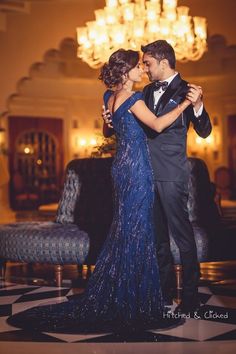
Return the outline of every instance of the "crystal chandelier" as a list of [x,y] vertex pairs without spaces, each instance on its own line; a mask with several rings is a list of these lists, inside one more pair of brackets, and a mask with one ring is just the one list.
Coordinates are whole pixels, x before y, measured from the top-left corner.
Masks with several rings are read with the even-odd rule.
[[177,6],[177,0],[106,0],[106,5],[104,9],[95,10],[96,21],[91,21],[86,23],[86,27],[77,27],[78,56],[92,68],[99,68],[107,61],[112,52],[120,48],[129,49],[140,50],[141,46],[159,39],[165,39],[174,47],[177,60],[184,62],[190,60],[195,61],[201,58],[207,47],[207,40],[206,19],[202,17],[193,17],[189,16],[189,8],[186,6]]

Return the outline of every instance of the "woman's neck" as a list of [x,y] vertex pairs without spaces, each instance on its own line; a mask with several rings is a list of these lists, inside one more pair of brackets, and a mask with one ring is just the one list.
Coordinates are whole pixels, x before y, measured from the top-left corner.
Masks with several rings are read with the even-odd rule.
[[126,83],[117,85],[116,89],[116,93],[117,92],[123,91],[132,92],[133,86],[133,82],[131,81],[127,81]]

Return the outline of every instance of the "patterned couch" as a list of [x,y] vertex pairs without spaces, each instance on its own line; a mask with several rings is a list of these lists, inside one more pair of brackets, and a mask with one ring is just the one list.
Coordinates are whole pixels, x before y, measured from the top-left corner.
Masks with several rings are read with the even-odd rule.
[[61,199],[59,205],[55,222],[19,222],[0,226],[0,254],[1,266],[4,271],[6,260],[18,262],[33,263],[46,263],[55,265],[55,270],[56,284],[61,287],[63,264],[83,264],[89,250],[89,238],[86,232],[80,230],[74,222],[75,208],[79,195],[81,184],[79,180],[79,176],[72,170],[68,167]]
[[[110,169],[111,171],[112,158],[105,158],[101,159],[74,159],[67,165],[66,179],[62,195],[57,212],[55,222],[38,222],[16,223],[0,227],[0,257],[3,261],[7,260],[31,263],[35,262],[56,264],[57,274],[57,284],[61,283],[61,271],[63,264],[94,264],[109,231],[113,214],[112,187]],[[189,162],[190,171],[188,208],[197,246],[198,258],[200,262],[208,260],[209,240],[214,233],[219,215],[214,200],[214,193],[206,165],[202,160],[190,157]],[[174,262],[177,272],[177,284],[180,288],[181,262],[178,248],[170,234],[170,243]]]

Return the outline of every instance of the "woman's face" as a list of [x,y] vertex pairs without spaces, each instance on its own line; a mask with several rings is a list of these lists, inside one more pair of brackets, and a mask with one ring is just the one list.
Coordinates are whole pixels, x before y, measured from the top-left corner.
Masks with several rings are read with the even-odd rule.
[[128,76],[129,79],[134,82],[141,82],[142,80],[143,73],[144,73],[141,62],[139,61],[136,66],[129,71]]

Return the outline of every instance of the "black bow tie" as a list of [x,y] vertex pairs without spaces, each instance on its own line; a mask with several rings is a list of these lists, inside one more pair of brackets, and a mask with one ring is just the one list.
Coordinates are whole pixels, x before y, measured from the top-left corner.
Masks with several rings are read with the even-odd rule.
[[168,86],[168,82],[166,81],[161,81],[163,82],[159,81],[156,81],[155,83],[155,87],[154,89],[155,91],[160,89],[161,87],[164,92],[166,90]]

